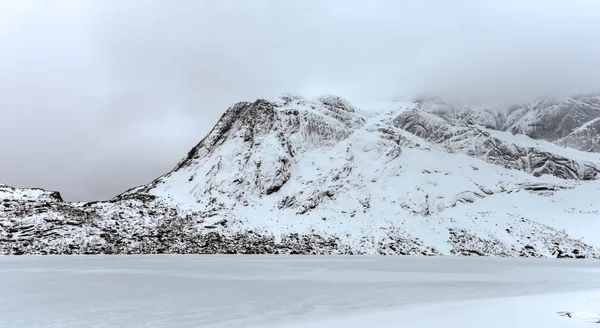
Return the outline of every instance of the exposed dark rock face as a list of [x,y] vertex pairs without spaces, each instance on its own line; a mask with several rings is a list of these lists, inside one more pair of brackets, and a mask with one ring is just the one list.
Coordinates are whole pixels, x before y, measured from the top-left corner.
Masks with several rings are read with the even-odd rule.
[[507,257],[513,255],[514,250],[508,249],[500,240],[493,238],[484,238],[478,237],[470,233],[463,229],[458,230],[456,229],[449,229],[449,243],[454,247],[451,251],[452,254],[466,256],[484,256],[489,255],[503,257]]
[[518,105],[510,107],[507,114],[507,121],[503,129],[515,133],[528,135],[535,139],[541,139],[551,141],[555,141],[570,134],[576,129],[588,122],[592,120],[600,117],[600,95],[589,94],[587,95],[581,95],[569,98],[555,99],[542,99],[526,105]]
[[[522,218],[521,222],[528,226],[528,230],[522,230],[518,231],[507,229],[507,233],[522,240],[521,245],[511,245],[494,236],[481,237],[471,233],[466,229],[449,229],[449,242],[452,246],[451,253],[456,255],[469,256],[488,256],[511,257],[533,257],[540,258],[544,257],[567,258],[600,258],[600,250],[584,243],[578,240],[573,240],[566,233],[557,230],[549,226],[533,222]],[[533,239],[531,236],[535,236],[542,237]]]
[[[563,231],[497,210],[501,215],[484,222],[479,217],[489,214],[489,209],[467,214],[466,210],[490,198],[521,192],[531,197],[547,197],[574,189],[577,185],[596,178],[598,168],[592,163],[501,140],[483,126],[525,133],[525,120],[535,108],[514,108],[507,116],[498,111],[442,110],[414,109],[371,117],[338,96],[324,96],[312,100],[286,94],[280,99],[238,103],[228,109],[215,126],[170,172],[145,185],[131,189],[109,201],[82,203],[64,202],[59,193],[38,189],[22,189],[0,185],[0,254],[154,254],[158,253],[197,254],[340,254],[497,256],[599,258],[600,251]],[[593,115],[594,99],[581,98],[554,111],[566,117],[551,136],[538,133],[558,143],[565,139],[593,152],[597,121],[576,129],[570,129]],[[460,209],[458,222],[446,212]],[[505,226],[498,227],[497,218],[506,219]],[[595,214],[594,209],[587,208],[581,215]],[[448,166],[446,160],[464,162]],[[551,120],[546,112],[540,119]],[[425,101],[415,107],[426,107]]]
[[597,118],[576,129],[569,134],[555,141],[556,144],[565,147],[573,148],[588,152],[600,152],[600,118]]
[[216,125],[206,137],[188,153],[187,158],[180,162],[176,168],[177,169],[189,164],[195,159],[199,159],[206,156],[239,130],[243,126],[245,130],[242,136],[245,142],[252,143],[258,134],[263,134],[271,132],[276,121],[277,114],[272,103],[262,99],[260,99],[252,103],[244,102],[236,104],[228,109],[223,115]]
[[492,136],[487,132],[474,125],[462,122],[453,122],[421,110],[415,109],[401,114],[392,121],[394,125],[429,141],[440,145],[450,152],[458,152],[485,160],[487,162],[511,169],[521,170],[536,176],[547,174],[556,176],[563,179],[591,180],[595,178],[598,170],[593,163],[569,159],[559,155],[531,147],[524,147],[507,143]]
[[[339,237],[296,233],[283,234],[276,239],[273,234],[243,229],[229,231],[227,219],[218,220],[215,225],[205,225],[205,219],[200,214],[182,215],[177,210],[159,202],[143,203],[138,201],[105,203],[101,202],[85,206],[75,206],[57,201],[31,202],[11,201],[9,210],[0,211],[0,254],[9,255],[36,254],[236,254],[358,254],[365,253],[341,242]],[[363,247],[378,249],[380,254],[393,255],[432,255],[439,254],[434,249],[424,247],[422,243],[407,236],[401,238],[392,232],[388,241],[380,240],[377,245],[364,243]]]
[[505,107],[499,106],[483,109],[474,110],[467,107],[459,107],[451,105],[438,98],[432,97],[423,97],[417,100],[419,108],[443,118],[461,121],[470,124],[478,124],[487,128],[530,136],[531,138],[549,141],[561,146],[568,147],[590,152],[600,152],[600,140],[598,136],[600,129],[600,94],[584,94],[568,98],[548,99],[540,99],[533,102]]
[[[206,220],[199,215],[181,215],[177,210],[160,203],[143,203],[136,201],[128,203],[98,203],[86,206],[74,206],[58,201],[31,202],[27,201],[10,201],[10,208],[0,212],[0,254],[11,255],[34,254],[237,254],[344,254],[417,255],[441,255],[439,251],[397,228],[388,230],[386,238],[363,238],[359,245],[347,245],[337,236],[291,233],[275,236],[271,233],[244,229],[230,230],[226,219],[219,220],[213,225],[204,225]],[[521,219],[532,227],[526,232],[544,237],[519,248],[509,245],[494,237],[482,238],[463,229],[450,229],[448,242],[452,247],[451,254],[466,256],[537,257],[582,258],[600,258],[599,250],[579,241],[572,239],[563,232]],[[519,232],[507,231],[514,234]]]

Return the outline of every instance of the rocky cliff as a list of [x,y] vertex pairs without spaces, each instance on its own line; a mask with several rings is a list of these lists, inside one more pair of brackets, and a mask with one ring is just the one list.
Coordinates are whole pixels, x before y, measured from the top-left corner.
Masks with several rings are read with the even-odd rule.
[[[313,99],[287,95],[276,99],[238,103],[227,109],[215,126],[170,172],[145,185],[133,188],[109,201],[86,203],[63,202],[59,194],[36,189],[21,189],[0,185],[0,254],[186,253],[237,253],[471,255],[546,257],[600,257],[599,242],[590,231],[598,219],[597,173],[600,156],[521,136],[517,138],[505,126],[516,126],[512,118],[489,112],[454,112],[433,110],[422,102],[396,102],[387,107],[358,108],[338,96],[325,96]],[[556,135],[555,142],[587,128],[583,127]]]

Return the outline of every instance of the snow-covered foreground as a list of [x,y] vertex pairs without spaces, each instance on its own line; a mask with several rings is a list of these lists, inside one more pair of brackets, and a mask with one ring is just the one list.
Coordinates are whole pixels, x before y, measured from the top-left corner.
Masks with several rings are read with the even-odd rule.
[[[507,257],[600,258],[600,154],[567,148],[554,142],[600,116],[600,95],[546,104],[559,111],[551,121],[534,106],[515,111],[477,113],[447,106],[440,103],[395,101],[356,107],[340,97],[331,95],[313,98],[285,95],[272,99],[238,103],[228,108],[212,130],[169,172],[147,184],[132,188],[108,201],[80,203],[64,202],[57,192],[0,185],[0,254],[12,255],[111,254],[283,254],[328,255],[470,255]],[[569,137],[586,149],[596,144],[589,128],[583,128],[584,134]],[[539,127],[533,140],[528,133],[532,124]],[[554,134],[559,127],[564,133]]]
[[441,257],[374,257],[234,256],[170,256],[0,257],[0,327],[295,327],[559,327],[588,326],[586,321],[558,316],[557,311],[575,311],[579,315],[597,311],[600,315],[600,296],[600,262],[584,260],[524,259]]

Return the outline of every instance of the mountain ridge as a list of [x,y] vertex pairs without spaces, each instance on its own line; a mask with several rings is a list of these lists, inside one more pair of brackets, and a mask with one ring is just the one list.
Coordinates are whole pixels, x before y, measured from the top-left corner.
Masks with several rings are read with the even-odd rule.
[[[108,201],[84,203],[69,203],[49,198],[31,201],[7,195],[0,210],[0,253],[11,254],[68,253],[253,253],[463,255],[562,257],[600,257],[599,241],[582,242],[594,236],[580,228],[599,215],[589,190],[600,190],[596,180],[600,155],[564,148],[543,140],[516,138],[512,129],[489,130],[472,110],[451,111],[443,105],[433,108],[425,102],[397,102],[382,110],[376,108],[368,115],[342,98],[330,95],[309,99],[285,94],[281,98],[238,103],[228,108],[212,130],[169,172],[147,184],[133,188]],[[578,214],[568,206],[584,200],[592,205],[580,205],[587,211]],[[560,115],[581,109],[575,105],[570,111],[556,110]],[[587,128],[585,122],[568,133]],[[534,206],[545,208],[536,213]]]

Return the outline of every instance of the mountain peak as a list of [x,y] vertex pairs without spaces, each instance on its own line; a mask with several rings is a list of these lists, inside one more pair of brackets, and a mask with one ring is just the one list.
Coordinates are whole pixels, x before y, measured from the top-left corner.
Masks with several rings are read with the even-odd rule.
[[[27,201],[13,196],[0,211],[0,251],[6,253],[82,253],[115,252],[142,253],[155,252],[248,253],[468,255],[574,257],[600,257],[600,244],[589,225],[599,208],[597,175],[600,155],[567,148],[550,141],[532,139],[510,128],[528,120],[552,117],[563,121],[556,126],[576,125],[573,112],[593,113],[591,102],[567,101],[554,103],[553,111],[540,115],[540,104],[515,110],[454,108],[440,101],[396,102],[374,108],[359,107],[338,96],[329,95],[312,98],[284,95],[278,98],[236,103],[227,109],[211,131],[169,172],[146,185],[131,189],[108,202],[66,203],[50,198]],[[570,132],[574,141],[591,137],[597,124],[593,119]]]

